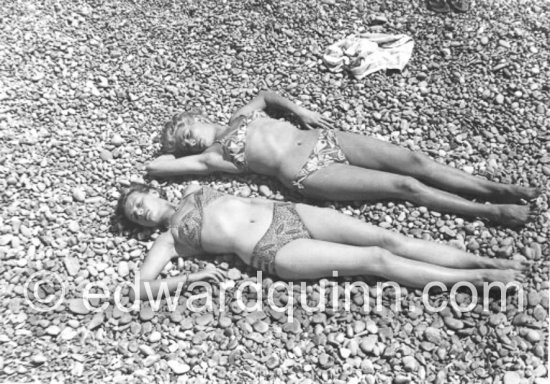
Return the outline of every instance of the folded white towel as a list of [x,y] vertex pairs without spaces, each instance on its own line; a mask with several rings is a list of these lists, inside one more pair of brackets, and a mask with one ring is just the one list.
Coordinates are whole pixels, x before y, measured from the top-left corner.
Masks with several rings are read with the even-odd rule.
[[350,71],[355,78],[360,79],[374,72],[384,69],[397,69],[402,70],[410,59],[414,45],[412,38],[406,35],[396,35],[376,33],[363,33],[358,35],[351,35],[327,47],[323,56],[324,61],[330,71],[337,72],[346,69]]

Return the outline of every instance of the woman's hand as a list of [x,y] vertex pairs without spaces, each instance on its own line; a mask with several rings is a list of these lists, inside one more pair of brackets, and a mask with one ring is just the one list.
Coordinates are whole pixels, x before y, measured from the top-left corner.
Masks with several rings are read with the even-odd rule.
[[212,280],[218,283],[224,280],[225,280],[225,276],[222,271],[221,271],[217,269],[214,269],[210,270],[204,270],[197,272],[189,274],[188,279],[188,283],[192,283],[197,281]]
[[322,128],[329,129],[333,129],[334,121],[330,118],[324,116],[319,113],[305,109],[297,115],[303,127],[307,129]]

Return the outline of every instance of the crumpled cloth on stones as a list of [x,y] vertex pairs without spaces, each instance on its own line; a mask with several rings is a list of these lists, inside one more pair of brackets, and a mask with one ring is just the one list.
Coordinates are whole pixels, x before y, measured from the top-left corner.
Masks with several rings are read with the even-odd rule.
[[331,72],[339,72],[345,69],[349,71],[356,79],[360,79],[374,72],[385,69],[394,69],[403,70],[411,57],[414,43],[411,37],[403,34],[397,35],[377,33],[364,33],[356,35],[351,35],[327,47],[322,58]]

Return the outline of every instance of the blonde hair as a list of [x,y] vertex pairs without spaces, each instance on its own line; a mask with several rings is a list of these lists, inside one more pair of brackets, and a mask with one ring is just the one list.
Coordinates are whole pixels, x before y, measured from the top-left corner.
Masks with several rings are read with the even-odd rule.
[[171,119],[163,126],[160,136],[161,152],[169,154],[181,155],[185,153],[178,153],[181,149],[178,148],[175,137],[176,132],[180,127],[191,124],[197,121],[208,123],[212,123],[210,120],[199,112],[195,111],[184,111],[173,115]]

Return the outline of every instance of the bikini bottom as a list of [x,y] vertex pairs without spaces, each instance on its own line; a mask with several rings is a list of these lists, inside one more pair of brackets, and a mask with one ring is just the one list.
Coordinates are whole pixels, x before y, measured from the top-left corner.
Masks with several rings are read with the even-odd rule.
[[297,212],[294,203],[286,203],[276,202],[273,206],[273,217],[270,226],[266,232],[256,245],[253,251],[251,261],[251,265],[255,268],[276,276],[275,265],[275,258],[278,251],[284,246],[290,242],[297,239],[310,239],[311,235]]
[[303,182],[313,173],[332,164],[337,163],[350,164],[339,144],[336,137],[335,131],[330,129],[322,129],[317,141],[308,159],[299,171],[292,182],[292,185],[299,190],[304,189]]

